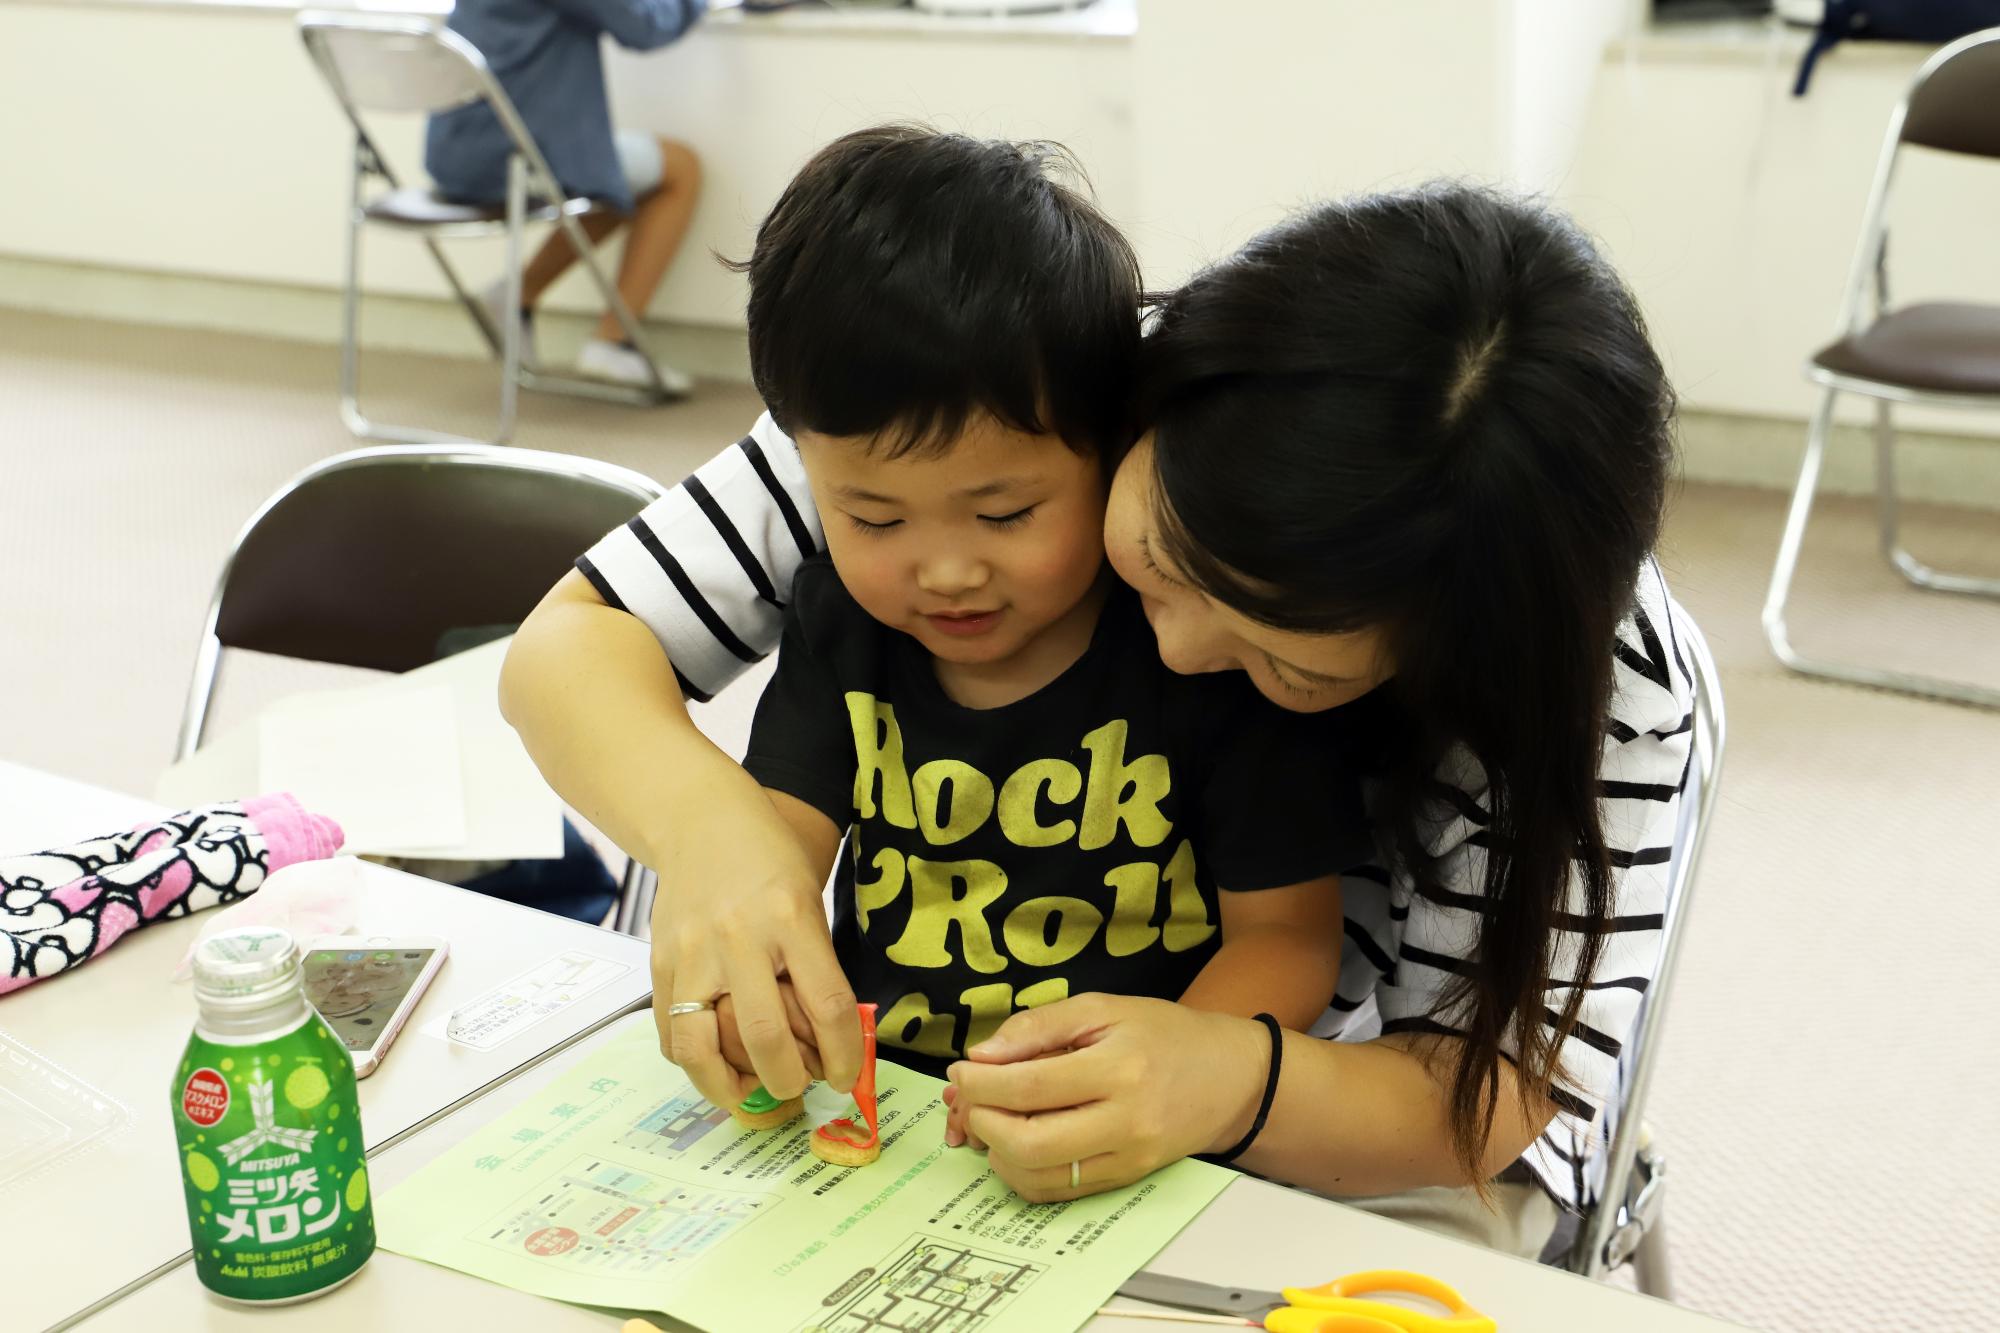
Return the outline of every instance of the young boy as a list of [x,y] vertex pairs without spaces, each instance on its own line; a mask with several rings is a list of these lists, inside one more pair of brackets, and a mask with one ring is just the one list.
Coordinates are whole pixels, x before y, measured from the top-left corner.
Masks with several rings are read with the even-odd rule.
[[[762,784],[818,875],[839,863],[833,945],[857,997],[878,1004],[878,1042],[906,1063],[935,1072],[1017,1009],[1092,990],[1152,995],[1309,1026],[1331,995],[1342,949],[1337,870],[1369,854],[1357,792],[1309,721],[1265,706],[1240,676],[1177,677],[1162,665],[1135,595],[1104,570],[1101,531],[1108,478],[1128,438],[1117,405],[1138,334],[1136,268],[1120,237],[1088,205],[1050,180],[1036,149],[891,127],[852,134],[821,151],[794,180],[763,225],[749,264],[752,373],[775,423],[795,440],[828,551],[804,562],[786,600],[778,670],[759,706],[745,767]],[[604,564],[632,568],[619,537],[594,552],[585,572],[610,584]],[[697,481],[696,504],[721,508]]]

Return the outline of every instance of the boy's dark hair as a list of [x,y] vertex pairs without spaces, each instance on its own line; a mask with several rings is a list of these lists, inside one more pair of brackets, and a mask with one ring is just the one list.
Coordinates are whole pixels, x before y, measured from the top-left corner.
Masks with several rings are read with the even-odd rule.
[[731,266],[749,275],[748,329],[754,383],[777,424],[789,432],[876,436],[889,456],[947,449],[971,417],[983,411],[1016,430],[1056,434],[1074,449],[1114,459],[1130,441],[1128,398],[1140,341],[1138,264],[1127,242],[1086,197],[1080,170],[1060,145],[986,140],[914,126],[886,125],[853,132],[822,148],[793,179],[761,226],[749,261]]

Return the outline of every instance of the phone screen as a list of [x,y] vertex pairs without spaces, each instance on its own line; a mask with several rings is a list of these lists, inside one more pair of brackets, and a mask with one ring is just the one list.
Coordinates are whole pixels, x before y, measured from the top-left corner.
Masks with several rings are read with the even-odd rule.
[[417,981],[436,951],[428,949],[318,949],[308,952],[302,964],[306,996],[350,1051],[368,1050],[387,1029],[399,1005]]

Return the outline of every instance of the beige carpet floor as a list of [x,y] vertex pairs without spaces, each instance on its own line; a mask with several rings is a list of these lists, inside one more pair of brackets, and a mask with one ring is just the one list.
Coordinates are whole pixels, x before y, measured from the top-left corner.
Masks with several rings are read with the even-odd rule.
[[[1756,617],[1783,510],[1775,494],[1689,485],[1675,500],[1662,560],[1681,598],[1703,624],[1721,662],[1731,724],[1727,771],[1650,1110],[1671,1164],[1669,1232],[1681,1302],[1764,1329],[1991,1328],[2000,1303],[2000,1078],[1990,1017],[2000,1010],[2000,976],[1986,955],[2000,931],[2000,863],[1989,845],[2000,818],[2000,716],[1802,680],[1782,673],[1764,649]],[[0,312],[0,757],[144,794],[169,758],[199,622],[219,560],[258,503],[304,465],[351,446],[333,412],[334,354],[326,348]],[[1826,505],[1808,548],[1795,640],[2000,683],[2000,606],[1908,591],[1874,558],[1868,509],[1846,500]],[[756,409],[747,389],[711,386],[686,405],[644,411],[526,396],[519,444],[604,457],[671,480],[743,432]],[[477,431],[494,401],[491,369],[475,363],[385,355],[367,363],[381,416]],[[2000,515],[1931,507],[1911,510],[1912,542],[1921,553],[2000,575]],[[222,721],[313,673],[255,660],[227,674]]]

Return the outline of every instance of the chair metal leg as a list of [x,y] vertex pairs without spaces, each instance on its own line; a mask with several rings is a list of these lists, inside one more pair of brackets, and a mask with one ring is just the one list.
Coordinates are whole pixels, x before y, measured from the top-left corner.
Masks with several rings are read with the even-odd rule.
[[648,386],[628,387],[543,370],[523,371],[522,384],[532,389],[633,405],[655,405],[678,396],[667,386],[647,346],[638,319],[624,301],[615,284],[602,265],[595,245],[576,218],[565,213],[556,221],[570,241],[580,263],[590,277],[625,336],[641,354],[646,363],[651,382]]
[[1877,460],[1878,510],[1882,550],[1886,559],[1910,584],[1929,590],[1973,596],[2000,597],[2000,579],[1958,575],[1937,570],[1918,560],[1900,544],[1898,530],[1899,506],[1894,457],[1895,435],[1891,402],[1886,399],[1875,399],[1875,441]]
[[501,408],[493,443],[504,445],[510,442],[515,422],[521,358],[521,321],[511,315],[519,309],[522,282],[523,238],[526,222],[526,182],[524,165],[519,156],[514,154],[509,161],[504,291],[502,327]]
[[1785,609],[1816,490],[1827,434],[1830,428],[1837,390],[1826,389],[1809,425],[1806,448],[1788,512],[1762,616],[1763,627],[1772,650],[1782,663],[1796,670],[1805,670],[1802,660],[1790,645]]
[[620,893],[613,921],[614,929],[621,933],[638,936],[649,922],[651,906],[657,890],[657,875],[635,859],[629,859],[621,880]]
[[1665,1238],[1665,1221],[1663,1215],[1654,1219],[1641,1238],[1631,1257],[1635,1283],[1641,1292],[1659,1299],[1672,1301],[1672,1280],[1670,1260]]
[[[358,319],[361,294],[360,285],[361,235],[364,224],[362,197],[364,178],[376,170],[376,160],[365,140],[357,138],[352,172],[348,216],[345,283],[343,292],[342,345],[339,396],[340,413],[350,432],[358,438],[385,443],[418,444],[449,443],[478,443],[465,436],[410,427],[382,425],[373,421],[361,410],[358,381]],[[436,245],[425,238],[436,255]]]
[[423,241],[459,305],[463,308],[493,356],[504,357],[504,336],[502,330],[481,301],[476,298],[462,280],[434,237],[424,236]]
[[[1766,638],[1775,656],[1787,667],[1800,674],[1957,703],[2000,709],[2000,689],[1806,656],[1792,647],[1785,612],[1815,493],[1839,390],[1827,387],[1809,425],[1806,448],[1784,528],[1762,616]],[[1878,417],[1878,470],[1883,466],[1883,421]],[[1893,510],[1884,510],[1885,541],[1893,531]]]
[[186,758],[196,751],[204,735],[208,710],[213,694],[220,666],[221,644],[214,631],[212,613],[211,624],[205,629],[198,648],[195,666],[184,708],[175,751],[175,762]]
[[362,224],[361,195],[367,149],[362,141],[356,141],[351,176],[350,197],[348,203],[342,317],[342,345],[339,396],[341,415],[350,432],[358,437],[368,438],[372,426],[360,411],[358,397],[358,322],[360,250]]

